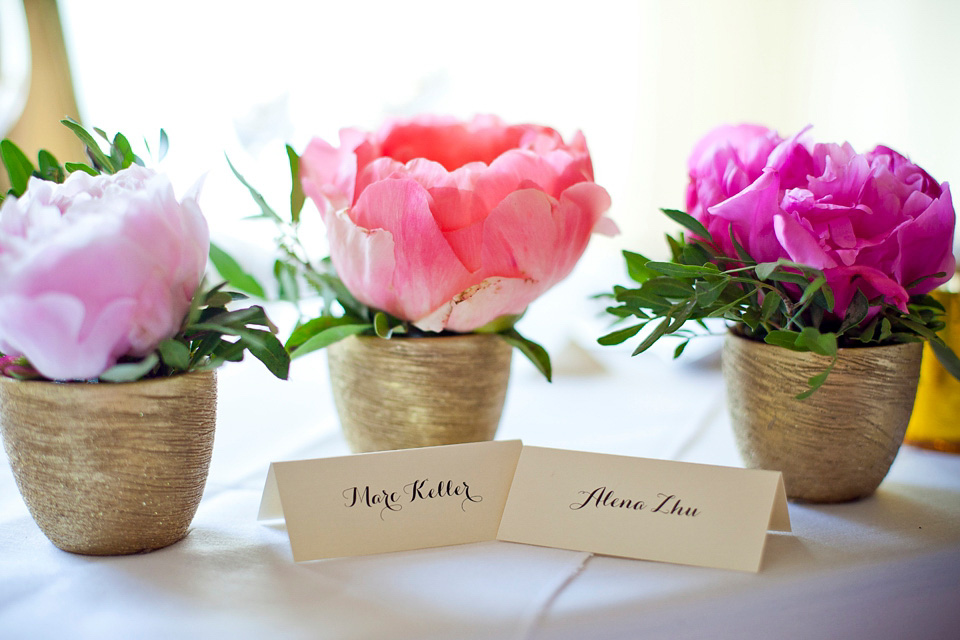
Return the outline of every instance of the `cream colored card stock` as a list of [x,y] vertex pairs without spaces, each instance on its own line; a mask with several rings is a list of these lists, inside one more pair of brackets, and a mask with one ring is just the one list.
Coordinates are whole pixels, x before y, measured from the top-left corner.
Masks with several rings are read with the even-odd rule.
[[259,519],[285,518],[295,561],[369,554],[486,541],[494,539],[626,557],[758,572],[768,529],[790,531],[789,518],[781,473],[522,446],[519,440],[424,448],[323,459],[271,463],[260,509]]
[[487,541],[495,538],[522,445],[520,441],[500,441],[364,454],[333,458],[271,463],[260,508],[259,520],[284,518],[295,561],[370,554]]
[[768,529],[790,532],[789,517],[781,473],[524,446],[497,536],[500,540],[650,560],[757,572],[760,566]]

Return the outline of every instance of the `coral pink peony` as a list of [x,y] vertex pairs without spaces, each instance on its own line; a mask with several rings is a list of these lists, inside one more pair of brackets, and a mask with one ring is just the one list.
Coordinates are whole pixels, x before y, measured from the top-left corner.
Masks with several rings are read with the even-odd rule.
[[377,134],[348,129],[341,131],[339,148],[314,138],[300,158],[303,190],[317,205],[327,228],[332,263],[348,289],[363,303],[409,321],[425,331],[470,332],[502,316],[522,313],[530,302],[568,274],[582,254],[593,231],[616,233],[614,222],[603,216],[611,204],[606,190],[594,183],[591,159],[583,136],[578,133],[568,145],[553,129],[532,125],[507,126],[495,117],[478,117],[469,123],[429,116],[388,123]]
[[[822,270],[837,299],[833,313],[842,319],[858,288],[870,299],[880,296],[904,312],[909,296],[929,292],[954,274],[955,260],[952,252],[955,215],[948,183],[938,184],[928,173],[893,150],[880,146],[865,154],[857,154],[849,144],[812,144],[802,141],[805,130],[787,140],[760,126],[719,127],[697,145],[689,160],[690,182],[687,193],[687,210],[704,224],[723,253],[734,258],[737,254],[730,238],[731,227],[737,240],[758,263],[783,258]],[[943,277],[926,277],[941,272]]]
[[155,349],[159,342],[176,334],[204,272],[209,243],[206,223],[192,194],[178,203],[167,177],[135,165],[114,175],[90,176],[78,170],[61,185],[32,178],[21,198],[7,197],[0,209],[0,352],[23,356],[46,378],[64,380],[96,378],[123,356],[141,357]]

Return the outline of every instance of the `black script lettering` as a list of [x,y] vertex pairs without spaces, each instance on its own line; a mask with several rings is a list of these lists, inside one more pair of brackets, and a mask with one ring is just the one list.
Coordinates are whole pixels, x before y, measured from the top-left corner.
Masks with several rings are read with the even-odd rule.
[[399,503],[400,496],[395,492],[388,492],[386,489],[379,492],[371,492],[370,486],[365,486],[362,491],[356,486],[347,489],[342,492],[343,497],[347,500],[345,506],[349,508],[359,505],[370,507],[380,506],[380,518],[383,519],[383,513],[385,510],[398,511],[403,508]]
[[478,495],[473,497],[470,492],[470,487],[465,481],[462,484],[464,498],[461,503],[461,510],[465,512],[465,504],[467,501],[472,502],[482,502],[483,497]]
[[698,514],[698,509],[696,508],[682,506],[680,498],[673,494],[669,495],[658,492],[658,498],[662,498],[662,502],[651,512],[660,513],[667,515],[676,515],[694,517]]
[[614,508],[619,508],[635,510],[643,510],[645,503],[641,500],[632,500],[616,497],[615,498],[613,489],[608,490],[606,486],[602,486],[596,488],[589,492],[585,490],[577,492],[582,495],[588,494],[586,499],[581,502],[575,502],[569,505],[570,510],[578,510],[592,503],[595,507],[606,506]]
[[482,496],[471,494],[469,485],[465,482],[455,483],[451,480],[442,480],[433,485],[427,485],[429,478],[416,480],[404,486],[404,493],[410,496],[409,502],[438,498],[455,497],[462,497],[461,508],[464,512],[466,502],[482,502]]

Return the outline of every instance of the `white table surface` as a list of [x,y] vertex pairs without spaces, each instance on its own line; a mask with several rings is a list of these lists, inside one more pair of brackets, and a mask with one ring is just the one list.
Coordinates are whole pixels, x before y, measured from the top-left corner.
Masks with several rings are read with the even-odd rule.
[[[220,370],[220,410],[214,455],[204,497],[187,539],[163,550],[131,557],[86,557],[62,552],[49,543],[33,522],[18,493],[7,463],[0,465],[0,638],[316,638],[503,639],[586,638],[960,638],[960,457],[904,447],[876,495],[856,503],[823,506],[790,504],[793,534],[770,534],[761,571],[756,574],[596,556],[583,553],[498,542],[294,564],[284,528],[255,521],[269,462],[347,454],[330,395],[323,354],[296,361],[290,382],[275,381],[253,361]],[[577,350],[554,352],[559,373],[551,386],[517,357],[498,439],[522,438],[526,444],[735,466],[740,465],[729,428],[718,364],[707,347],[704,357],[671,362],[658,351],[630,359],[622,350],[588,351],[607,371],[591,375],[564,374]]]

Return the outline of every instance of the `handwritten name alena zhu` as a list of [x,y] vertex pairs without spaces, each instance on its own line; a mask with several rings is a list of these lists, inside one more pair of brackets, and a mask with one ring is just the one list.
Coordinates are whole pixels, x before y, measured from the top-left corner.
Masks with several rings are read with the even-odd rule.
[[657,493],[657,500],[649,502],[654,507],[647,509],[647,502],[643,500],[628,499],[615,496],[613,489],[609,489],[605,486],[601,486],[589,491],[583,490],[577,493],[588,496],[581,501],[570,504],[569,509],[574,510],[580,510],[591,505],[597,508],[604,507],[619,509],[639,511],[647,510],[652,513],[696,517],[699,512],[698,508],[687,506],[682,503],[680,498],[674,494]]

